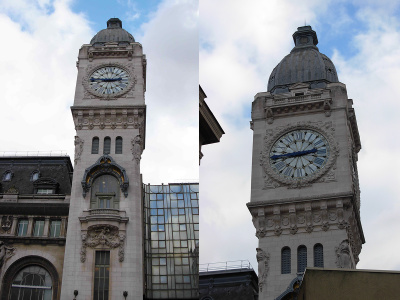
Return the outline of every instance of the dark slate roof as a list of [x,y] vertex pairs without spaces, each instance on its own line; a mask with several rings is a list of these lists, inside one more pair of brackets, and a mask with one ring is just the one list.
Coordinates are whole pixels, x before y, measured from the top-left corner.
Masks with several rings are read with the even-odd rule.
[[280,63],[275,67],[270,76],[268,84],[268,91],[275,93],[289,92],[288,87],[295,83],[302,82],[309,83],[311,88],[324,88],[328,82],[338,82],[338,78],[335,66],[327,56],[319,52],[319,50],[316,46],[318,43],[318,39],[315,31],[309,26],[298,27],[298,29],[293,35],[293,38],[295,45],[290,54],[284,57]]
[[[0,194],[5,193],[11,188],[16,188],[20,195],[34,193],[34,183],[31,179],[32,173],[38,170],[40,174],[38,182],[44,180],[57,183],[57,194],[71,195],[71,189],[73,168],[69,156],[59,157],[28,157],[0,157]],[[12,171],[12,177],[10,181],[3,181],[4,175],[8,171]]]
[[134,37],[128,32],[122,28],[122,21],[117,18],[112,18],[107,21],[107,28],[100,31],[91,39],[90,44],[93,45],[100,45],[108,42],[129,43],[135,42]]

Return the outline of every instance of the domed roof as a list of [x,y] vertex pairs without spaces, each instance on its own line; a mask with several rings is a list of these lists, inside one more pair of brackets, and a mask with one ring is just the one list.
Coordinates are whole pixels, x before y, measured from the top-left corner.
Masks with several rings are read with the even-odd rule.
[[317,36],[310,26],[297,27],[299,29],[293,34],[293,38],[295,45],[289,55],[285,56],[279,64],[275,67],[270,76],[268,84],[268,91],[275,94],[287,92],[289,91],[288,87],[293,84],[298,82],[309,83],[311,88],[324,88],[328,82],[338,82],[338,76],[334,65],[330,59],[325,55],[319,52],[319,50],[316,46],[318,42]]
[[116,18],[112,18],[107,21],[107,29],[104,29],[100,31],[91,39],[90,44],[94,45],[99,43],[103,44],[109,42],[128,43],[135,42],[135,41],[132,35],[122,28],[122,22],[120,19]]

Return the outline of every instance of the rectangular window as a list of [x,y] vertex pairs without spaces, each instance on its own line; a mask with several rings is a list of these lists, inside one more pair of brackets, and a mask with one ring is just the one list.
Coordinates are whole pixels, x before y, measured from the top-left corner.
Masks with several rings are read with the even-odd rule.
[[109,300],[109,282],[110,260],[110,251],[96,251],[95,261],[94,282],[94,300]]
[[34,229],[33,236],[43,236],[44,224],[44,220],[36,220],[34,224]]
[[37,192],[37,194],[53,194],[54,192],[54,190],[52,189],[38,189]]
[[17,235],[20,236],[25,236],[27,235],[28,221],[27,219],[21,219],[20,221],[19,219],[18,226],[18,230]]
[[61,226],[61,220],[52,220],[50,224],[50,237],[58,237],[60,236]]

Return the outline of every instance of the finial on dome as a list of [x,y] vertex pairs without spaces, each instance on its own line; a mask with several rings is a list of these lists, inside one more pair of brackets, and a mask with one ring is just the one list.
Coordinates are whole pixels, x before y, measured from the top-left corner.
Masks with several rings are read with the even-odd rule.
[[302,47],[307,47],[309,46],[314,47],[318,44],[318,40],[316,32],[314,30],[313,31],[311,26],[307,25],[308,26],[302,26],[297,28],[297,30],[293,35],[293,39],[295,44],[295,48]]

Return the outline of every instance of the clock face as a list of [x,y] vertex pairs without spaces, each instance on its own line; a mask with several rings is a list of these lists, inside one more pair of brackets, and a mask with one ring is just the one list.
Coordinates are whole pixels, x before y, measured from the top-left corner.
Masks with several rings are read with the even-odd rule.
[[113,66],[105,66],[107,67],[102,67],[93,72],[88,78],[89,82],[89,87],[96,93],[102,95],[114,95],[120,93],[125,90],[128,86],[129,82],[129,76],[128,72],[119,67]]
[[291,180],[296,180],[310,178],[324,168],[329,158],[330,152],[329,144],[326,138],[320,133],[316,131],[308,129],[298,129],[286,133],[277,139],[277,140],[272,146],[269,155],[269,162],[272,169],[275,172],[281,177]]

